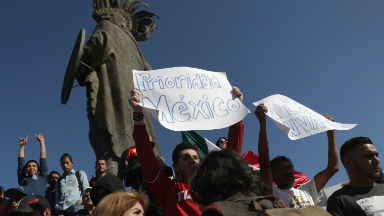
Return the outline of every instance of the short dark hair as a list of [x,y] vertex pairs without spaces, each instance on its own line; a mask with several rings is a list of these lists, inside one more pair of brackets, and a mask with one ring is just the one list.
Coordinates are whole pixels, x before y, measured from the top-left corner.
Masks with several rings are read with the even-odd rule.
[[38,173],[40,169],[39,164],[37,161],[33,160],[29,160],[25,165],[23,168],[24,173],[25,172],[28,164],[31,162],[36,163],[37,167],[37,171]]
[[357,145],[362,144],[373,144],[371,140],[367,137],[363,137],[361,136],[359,137],[355,137],[348,140],[341,146],[340,151],[340,158],[344,166],[345,167],[344,163],[343,163],[343,159],[348,151],[352,150],[352,149],[356,148]]
[[278,156],[276,157],[270,161],[270,165],[272,173],[274,174],[276,171],[276,166],[281,162],[288,162],[292,167],[293,169],[294,167],[294,166],[291,160],[288,158],[284,156]]
[[104,160],[107,164],[107,162],[104,158],[100,158],[96,160],[95,165],[97,165],[97,162],[100,160]]
[[220,137],[216,142],[216,146],[219,147],[220,141],[222,139],[226,140],[227,142],[227,138],[223,137]]
[[172,160],[174,164],[178,164],[178,162],[181,156],[180,157],[180,152],[187,149],[191,149],[196,151],[197,152],[198,152],[198,148],[197,146],[192,144],[189,142],[183,142],[179,144],[178,144],[173,151],[172,156]]
[[60,161],[67,158],[72,162],[72,158],[71,155],[67,154],[69,153],[65,153],[61,156]]
[[197,202],[202,204],[209,205],[212,203],[225,200],[235,194],[239,192],[247,196],[255,196],[266,195],[266,189],[256,171],[239,155],[231,149],[226,149],[219,151],[213,151],[203,159],[201,164],[198,167],[197,173],[194,179],[191,196]]
[[54,170],[50,172],[48,176],[48,178],[50,178],[52,174],[56,174],[60,176],[58,177],[61,177],[60,173]]

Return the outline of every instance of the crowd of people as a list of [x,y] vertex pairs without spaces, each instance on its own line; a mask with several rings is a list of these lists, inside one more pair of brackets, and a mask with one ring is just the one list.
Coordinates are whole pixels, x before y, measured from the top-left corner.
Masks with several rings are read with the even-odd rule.
[[[348,174],[350,181],[328,199],[326,211],[318,206],[323,196],[322,189],[333,175],[339,170],[339,155],[334,130],[327,131],[328,143],[328,163],[325,169],[317,174],[309,181],[295,188],[294,166],[292,160],[282,155],[270,160],[266,124],[266,114],[269,110],[263,103],[256,107],[255,114],[260,124],[258,147],[260,171],[254,170],[241,156],[244,133],[244,124],[242,120],[229,128],[228,138],[220,137],[215,144],[222,150],[212,152],[204,158],[200,158],[197,145],[186,142],[178,143],[172,153],[172,168],[167,166],[163,158],[155,156],[153,149],[156,144],[151,139],[147,132],[142,108],[139,104],[141,99],[140,94],[137,90],[132,90],[129,102],[133,110],[134,130],[133,135],[136,145],[127,150],[123,180],[109,173],[106,161],[102,158],[97,159],[95,163],[96,176],[89,181],[85,172],[75,170],[71,155],[64,153],[60,159],[62,174],[57,171],[48,172],[45,144],[43,134],[35,135],[40,144],[40,161],[31,160],[25,163],[25,147],[29,137],[20,138],[20,147],[18,161],[18,187],[5,190],[0,185],[0,215],[21,216],[47,216],[51,215],[64,216],[117,216],[144,215],[165,216],[192,215],[215,216],[254,215],[384,215],[383,203],[384,199],[384,178],[378,157],[378,152],[370,139],[366,137],[356,137],[346,141],[340,148],[340,158]],[[243,95],[238,88],[233,87],[233,93],[243,102]],[[330,115],[324,115],[328,120],[335,121]],[[126,187],[132,188],[129,192]]]

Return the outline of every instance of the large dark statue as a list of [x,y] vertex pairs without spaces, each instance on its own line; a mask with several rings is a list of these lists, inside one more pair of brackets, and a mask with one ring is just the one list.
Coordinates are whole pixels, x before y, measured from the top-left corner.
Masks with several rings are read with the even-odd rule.
[[[152,18],[157,15],[149,11],[135,11],[141,6],[150,7],[140,1],[128,0],[124,2],[120,0],[93,0],[94,8],[93,18],[98,24],[88,42],[83,47],[85,30],[81,31],[69,64],[64,82],[62,97],[62,103],[66,104],[75,77],[81,86],[86,86],[87,98],[87,110],[90,128],[89,139],[97,158],[105,158],[109,167],[109,172],[122,177],[123,163],[123,152],[135,144],[132,137],[133,127],[132,109],[129,105],[130,91],[134,88],[132,70],[151,70],[151,66],[145,60],[136,41],[146,41],[155,28],[155,24]],[[156,135],[149,115],[145,114],[145,120],[148,131],[154,142],[158,143]],[[156,145],[155,154],[160,155],[159,145]]]

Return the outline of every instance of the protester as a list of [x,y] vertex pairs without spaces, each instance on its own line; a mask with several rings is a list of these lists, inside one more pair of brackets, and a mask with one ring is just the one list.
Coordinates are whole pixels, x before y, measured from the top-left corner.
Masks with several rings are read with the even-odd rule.
[[51,214],[55,214],[56,195],[56,183],[59,178],[60,178],[60,174],[56,171],[51,171],[49,175],[48,176],[48,182],[49,186],[46,190],[45,197],[49,202],[51,207]]
[[[297,188],[292,187],[295,183],[294,172],[294,167],[290,159],[289,159],[284,156],[279,156],[270,161],[269,156],[269,151],[266,128],[266,117],[265,113],[269,110],[261,103],[256,109],[255,114],[260,123],[260,129],[258,149],[259,151],[259,158],[261,178],[268,189],[269,193],[280,198],[288,208],[304,208],[311,205],[317,205],[322,195],[321,192],[322,189],[328,181],[339,169],[338,154],[336,143],[334,130],[327,131],[328,141],[328,165],[326,169],[320,172],[310,181]],[[334,122],[334,120],[330,115],[325,115],[326,118]],[[272,183],[275,182],[277,186]]]
[[117,216],[121,215],[122,216],[144,216],[148,207],[148,201],[147,201],[144,193],[135,191],[125,192],[127,191],[119,191],[110,194],[103,199],[99,203],[94,211],[94,216]]
[[12,210],[14,210],[18,209],[21,202],[24,197],[28,196],[33,195],[31,188],[24,186],[22,187],[20,186],[16,188],[11,188],[5,191],[4,195],[9,198],[8,202],[9,202],[12,208]]
[[18,209],[9,214],[9,216],[51,216],[51,208],[48,201],[45,197],[38,195],[30,195],[28,196],[27,196],[22,200]]
[[384,211],[383,205],[384,189],[384,184],[374,184],[379,179],[381,170],[380,165],[380,161],[378,157],[378,152],[371,140],[367,137],[355,137],[345,142],[340,149],[340,157],[342,162],[348,173],[350,179],[349,184],[344,186],[339,190],[333,193],[328,200],[327,207],[327,211],[334,215],[382,215]]
[[[196,177],[194,179],[192,198],[199,203],[203,215],[205,215],[204,209],[209,205],[209,211],[215,209],[224,215],[247,215],[252,209],[247,207],[257,196],[266,195],[266,189],[257,175],[256,171],[253,170],[245,160],[234,151],[229,149],[223,149],[225,150],[212,152],[203,159],[201,164],[198,169]],[[285,207],[280,200],[281,207]],[[273,206],[273,202],[269,203]],[[231,214],[231,212],[237,213],[235,214]]]
[[[230,127],[228,133],[228,140],[224,137],[220,137],[216,142],[216,146],[217,146],[221,149],[229,148],[235,150],[240,156],[242,152],[243,141],[244,137],[244,124],[242,119],[241,121],[231,126]],[[243,95],[239,88],[233,86],[233,93],[242,103],[243,101]]]
[[20,147],[18,159],[18,169],[17,173],[18,177],[18,182],[20,186],[27,186],[34,192],[32,193],[42,196],[46,195],[45,194],[47,177],[48,173],[48,169],[46,159],[46,150],[44,138],[42,133],[38,135],[34,134],[40,143],[40,168],[38,163],[34,160],[29,160],[25,165],[25,147],[28,139],[28,135],[24,138],[19,137],[20,143]]
[[142,108],[139,104],[141,101],[140,93],[135,89],[131,91],[131,96],[129,102],[134,111],[133,117],[134,121],[134,128],[133,137],[136,143],[137,153],[146,184],[150,192],[161,206],[164,212],[164,215],[188,215],[192,216],[201,214],[198,204],[192,200],[190,194],[189,195],[190,184],[196,173],[196,166],[200,161],[196,146],[186,142],[177,145],[172,154],[173,167],[180,180],[172,180],[167,176],[161,168],[154,155],[145,125],[143,120],[144,116]]
[[107,175],[108,165],[107,165],[105,160],[103,159],[98,159],[97,161],[96,159],[96,164],[95,168],[96,172],[96,177],[94,177],[90,180],[89,184],[91,188],[92,187],[94,186],[96,181],[102,177],[106,175]]
[[7,215],[13,210],[11,205],[10,205],[5,197],[4,192],[4,188],[0,186],[0,215]]
[[[158,203],[148,190],[144,180],[143,174],[139,163],[135,146],[128,149],[125,161],[126,166],[124,172],[124,185],[133,189],[137,191],[142,191],[146,193],[149,199],[149,207],[147,211],[147,215],[160,216],[164,215],[163,211]],[[171,177],[173,176],[173,172],[172,168],[166,165],[165,160],[161,157],[156,157],[156,159],[160,165],[166,176]],[[151,137],[149,136],[153,150],[155,146],[155,142],[151,141]]]
[[97,207],[98,203],[106,196],[111,193],[116,191],[125,190],[124,186],[122,182],[117,176],[113,175],[106,175],[98,180],[95,185],[90,192],[90,195],[93,205]]
[[94,212],[95,207],[92,202],[90,195],[91,187],[84,189],[82,196],[82,201],[84,205],[84,209],[80,209],[79,211],[74,214],[74,216],[88,216],[92,215],[93,210]]
[[84,189],[89,187],[89,185],[86,173],[82,171],[76,171],[72,168],[74,163],[71,156],[67,152],[60,157],[61,166],[64,172],[61,178],[58,179],[56,187],[56,202],[55,206],[56,210],[68,210],[72,214],[83,208],[81,194]]

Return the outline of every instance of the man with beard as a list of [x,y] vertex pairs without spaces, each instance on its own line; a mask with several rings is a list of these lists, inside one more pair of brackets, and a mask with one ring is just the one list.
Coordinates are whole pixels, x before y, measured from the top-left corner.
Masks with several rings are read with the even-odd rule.
[[355,137],[345,142],[340,149],[340,154],[341,160],[348,173],[350,180],[349,184],[344,186],[339,190],[333,193],[331,197],[328,200],[327,211],[334,215],[383,215],[384,211],[383,203],[384,201],[384,185],[374,183],[379,179],[381,170],[380,165],[380,161],[378,157],[378,152],[371,140],[367,137]]
[[[278,156],[271,161],[269,158],[269,151],[266,128],[266,117],[265,113],[269,111],[264,104],[260,104],[256,109],[255,114],[260,123],[260,130],[258,148],[259,154],[260,172],[262,180],[267,187],[269,193],[281,199],[287,207],[294,208],[304,208],[311,205],[317,205],[319,202],[322,195],[321,190],[332,176],[338,171],[339,167],[338,154],[334,130],[327,131],[328,141],[328,164],[327,168],[315,175],[315,177],[310,181],[296,188],[293,187],[295,182],[294,171],[294,167],[292,161],[284,156]],[[332,121],[336,121],[332,117],[327,114],[324,117]]]
[[183,142],[177,145],[172,154],[173,165],[172,166],[179,178],[179,180],[172,180],[164,173],[155,157],[147,131],[146,126],[143,120],[144,116],[142,108],[139,104],[141,101],[140,93],[135,89],[131,91],[131,96],[129,102],[134,111],[133,115],[134,127],[133,137],[136,145],[137,154],[142,171],[144,176],[144,180],[150,192],[160,205],[164,211],[164,215],[174,215],[176,216],[187,215],[191,216],[196,215],[201,215],[198,204],[193,201],[189,192],[190,188],[190,184],[196,174],[196,168],[200,161],[197,151],[197,146],[187,142]]

